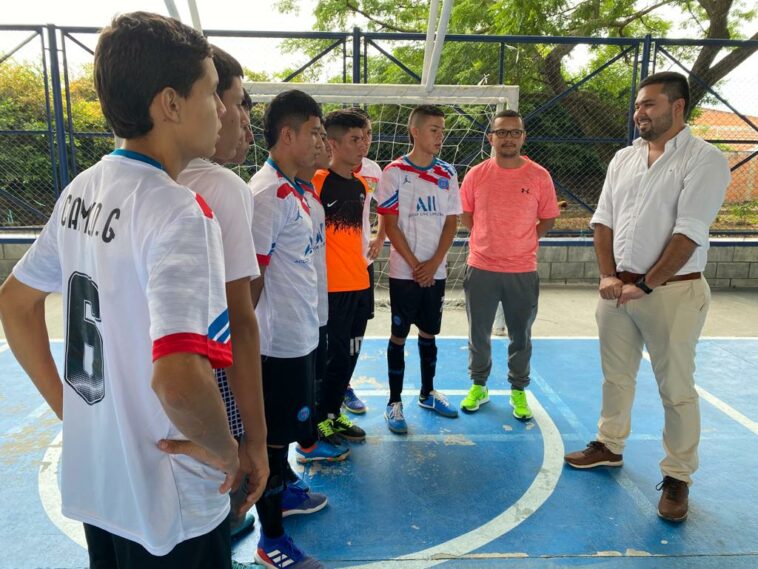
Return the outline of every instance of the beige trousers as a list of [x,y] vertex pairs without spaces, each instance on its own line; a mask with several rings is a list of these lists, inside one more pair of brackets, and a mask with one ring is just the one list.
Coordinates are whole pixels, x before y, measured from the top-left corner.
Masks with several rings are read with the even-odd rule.
[[602,442],[614,453],[621,454],[631,429],[631,412],[643,345],[647,348],[664,408],[663,444],[666,456],[660,463],[662,473],[689,483],[698,466],[698,447],[700,435],[700,417],[698,396],[694,386],[695,348],[710,305],[710,288],[703,278],[697,280],[673,282],[655,289],[651,294],[618,307],[615,300],[599,300],[596,312],[599,334],[602,368],[604,376],[601,415],[598,424],[598,440]]

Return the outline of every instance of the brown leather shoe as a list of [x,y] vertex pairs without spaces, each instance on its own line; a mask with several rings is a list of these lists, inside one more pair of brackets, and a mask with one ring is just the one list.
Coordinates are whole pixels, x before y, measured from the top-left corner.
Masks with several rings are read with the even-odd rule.
[[662,518],[674,522],[681,522],[686,519],[688,512],[688,483],[668,476],[665,476],[662,482],[656,486],[656,490],[662,490],[662,495],[659,502],[658,509],[658,515]]
[[580,469],[586,469],[604,466],[618,467],[623,465],[623,455],[612,453],[603,442],[596,441],[591,441],[584,450],[573,452],[565,455],[564,459],[568,465]]

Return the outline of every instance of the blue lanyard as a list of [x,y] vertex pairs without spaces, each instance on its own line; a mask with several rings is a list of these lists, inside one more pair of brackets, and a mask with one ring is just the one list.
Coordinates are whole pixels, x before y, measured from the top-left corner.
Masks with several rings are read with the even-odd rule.
[[150,157],[144,154],[129,150],[121,148],[114,150],[111,154],[116,156],[120,156],[139,161],[147,164],[154,167],[158,168],[160,170],[165,170],[161,164],[157,161]]
[[273,159],[269,156],[266,161],[269,165],[273,167],[291,186],[297,190],[302,194],[303,193],[298,184],[292,180],[285,174],[281,170]]

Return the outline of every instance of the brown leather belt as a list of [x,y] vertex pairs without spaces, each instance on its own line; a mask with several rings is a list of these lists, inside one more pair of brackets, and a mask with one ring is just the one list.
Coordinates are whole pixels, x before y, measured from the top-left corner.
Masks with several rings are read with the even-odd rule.
[[[702,272],[695,272],[681,275],[675,275],[661,285],[659,286],[664,286],[668,283],[680,281],[695,280],[702,278]],[[625,284],[634,283],[644,275],[621,270],[617,275],[620,280]]]

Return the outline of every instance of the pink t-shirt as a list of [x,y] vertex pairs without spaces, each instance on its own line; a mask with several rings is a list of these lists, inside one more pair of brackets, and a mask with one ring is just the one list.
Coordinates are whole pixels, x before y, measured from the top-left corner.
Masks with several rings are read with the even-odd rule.
[[473,167],[466,175],[461,186],[461,199],[464,213],[473,213],[473,227],[470,238],[468,265],[482,270],[512,273],[536,271],[538,242],[536,227],[538,220],[559,217],[559,209],[552,179],[547,170],[524,156],[526,163],[517,169],[506,169],[498,166],[493,157]]

